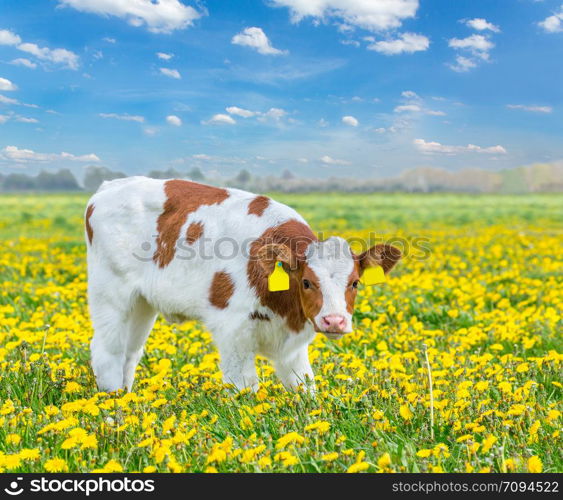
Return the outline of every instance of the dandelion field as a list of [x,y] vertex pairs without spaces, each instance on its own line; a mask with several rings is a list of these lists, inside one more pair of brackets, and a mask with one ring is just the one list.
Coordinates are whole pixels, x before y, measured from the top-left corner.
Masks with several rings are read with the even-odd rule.
[[[316,399],[305,393],[287,393],[279,384],[267,360],[257,359],[261,387],[257,394],[233,392],[221,384],[217,353],[206,330],[199,323],[169,324],[160,318],[148,341],[132,394],[98,394],[89,365],[88,343],[92,333],[87,311],[85,251],[82,216],[87,195],[0,196],[0,472],[86,471],[135,472],[561,472],[561,376],[563,197],[559,195],[497,196],[429,195],[280,195],[275,198],[297,208],[316,231],[364,240],[375,230],[382,238],[400,238],[409,250],[385,285],[360,289],[355,315],[356,331],[337,343],[318,335],[309,352],[319,387]],[[431,401],[425,351],[429,360],[434,385]],[[428,252],[415,251],[422,243]]]

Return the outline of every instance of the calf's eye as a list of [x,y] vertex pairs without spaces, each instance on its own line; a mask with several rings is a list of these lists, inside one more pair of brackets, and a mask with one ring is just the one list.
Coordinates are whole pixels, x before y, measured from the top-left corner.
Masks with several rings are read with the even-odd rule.
[[355,280],[352,284],[352,287],[356,289],[358,287],[358,283],[359,283],[357,279],[356,282]]
[[305,279],[303,281],[303,288],[305,289],[309,289],[311,285],[309,281]]

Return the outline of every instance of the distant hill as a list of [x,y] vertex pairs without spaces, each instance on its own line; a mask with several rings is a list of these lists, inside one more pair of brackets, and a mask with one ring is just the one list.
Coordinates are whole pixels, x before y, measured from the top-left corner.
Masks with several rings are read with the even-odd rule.
[[451,172],[444,169],[430,167],[413,169],[405,172],[399,177],[389,182],[396,182],[399,190],[428,192],[441,191],[487,193],[516,193],[539,192],[563,192],[563,162],[545,164],[536,164],[493,172],[477,168],[461,170],[457,172]]
[[[536,164],[497,171],[492,171],[475,168],[452,172],[445,169],[433,167],[420,167],[408,170],[396,177],[381,179],[366,179],[335,177],[324,179],[303,178],[286,170],[279,176],[255,176],[247,170],[242,170],[232,178],[207,178],[198,167],[186,172],[169,169],[164,171],[154,170],[148,173],[149,177],[161,179],[174,178],[184,178],[207,183],[241,188],[257,192],[277,191],[288,192],[326,192],[331,191],[354,192],[376,192],[380,191],[419,192],[502,193],[513,193],[563,192],[563,161],[550,163]],[[0,191],[7,192],[38,191],[83,191],[94,192],[103,181],[126,177],[124,173],[112,171],[105,167],[91,166],[86,168],[83,183],[79,183],[73,174],[66,168],[53,173],[43,171],[34,177],[19,173],[0,175]]]

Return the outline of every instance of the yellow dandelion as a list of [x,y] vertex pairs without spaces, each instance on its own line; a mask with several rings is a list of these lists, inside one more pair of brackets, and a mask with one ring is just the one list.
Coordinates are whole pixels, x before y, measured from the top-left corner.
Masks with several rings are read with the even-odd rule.
[[410,409],[408,405],[405,404],[400,406],[399,412],[402,418],[407,421],[411,420],[414,416]]
[[418,451],[416,455],[419,457],[424,458],[426,458],[432,455],[433,451],[432,449],[422,449]]
[[321,460],[325,461],[326,462],[331,462],[337,459],[339,455],[339,453],[337,452],[332,452],[330,453],[329,453],[322,455]]
[[361,462],[357,462],[348,467],[348,468],[346,472],[349,473],[356,473],[364,471],[368,469],[369,467],[369,463],[363,461]]
[[285,448],[288,444],[301,444],[305,442],[305,438],[297,433],[295,432],[290,432],[279,438],[276,443],[276,449],[281,449]]
[[527,464],[527,468],[528,472],[533,473],[541,473],[543,469],[543,465],[541,459],[537,456],[533,456],[528,459]]
[[9,444],[18,445],[21,441],[21,437],[17,434],[8,434],[5,439],[6,439],[6,443]]
[[68,467],[67,462],[63,459],[58,458],[54,458],[46,461],[44,465],[44,469],[48,472],[56,473],[57,472],[64,472],[68,471]]

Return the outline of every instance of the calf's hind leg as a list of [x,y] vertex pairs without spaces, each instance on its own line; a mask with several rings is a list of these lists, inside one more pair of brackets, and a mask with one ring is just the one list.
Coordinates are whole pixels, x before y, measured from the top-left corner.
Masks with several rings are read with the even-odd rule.
[[115,305],[97,297],[90,295],[89,302],[91,319],[94,329],[94,335],[90,344],[91,356],[91,365],[100,391],[110,392],[123,388],[123,372],[125,360],[124,338],[128,328],[127,312],[120,309]]
[[123,369],[123,387],[130,391],[132,390],[136,368],[142,356],[145,343],[154,325],[157,313],[153,307],[147,303],[147,301],[141,295],[136,301],[132,309],[131,316],[128,323],[128,330],[125,345],[125,363]]

